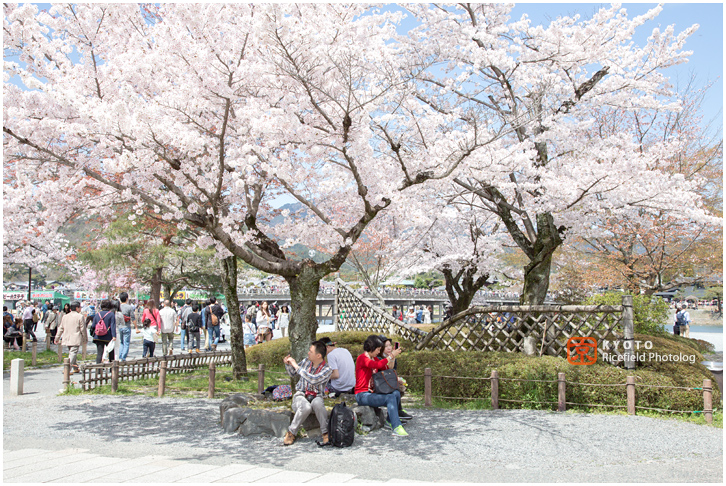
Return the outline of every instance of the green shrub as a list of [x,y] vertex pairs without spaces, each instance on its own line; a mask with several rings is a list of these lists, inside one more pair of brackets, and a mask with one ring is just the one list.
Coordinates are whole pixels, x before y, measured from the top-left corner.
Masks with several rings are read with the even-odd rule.
[[[290,353],[290,342],[288,337],[286,337],[255,345],[245,350],[247,359],[248,366],[264,364],[267,369],[273,366],[280,366],[284,357]],[[368,336],[373,334],[369,332],[351,331],[343,331],[345,332],[325,333],[318,334],[317,338],[329,337],[335,342],[337,347],[346,348],[352,354],[354,361],[363,351],[363,343]],[[401,342],[401,346],[406,350],[412,350],[414,346],[410,341],[407,341],[397,336],[388,336],[394,341]]]
[[[592,410],[596,409],[613,410],[599,405],[615,405],[627,407],[625,384],[627,375],[635,376],[637,384],[698,388],[702,387],[703,379],[712,379],[711,373],[700,363],[701,355],[689,346],[660,337],[637,334],[634,339],[643,342],[650,339],[654,347],[647,352],[693,356],[696,363],[647,361],[637,363],[637,370],[629,371],[601,362],[588,366],[572,366],[565,359],[550,356],[534,357],[514,353],[461,351],[453,352],[425,351],[404,354],[399,360],[398,372],[407,378],[410,391],[415,394],[423,394],[424,387],[423,370],[428,367],[432,369],[432,395],[436,397],[461,397],[489,399],[491,392],[489,381],[454,378],[440,378],[441,376],[489,378],[495,368],[500,375],[499,392],[500,408],[524,408],[557,409],[557,373],[566,373],[567,387],[567,401],[586,405],[576,406],[568,405],[568,409]],[[637,406],[684,411],[701,411],[703,407],[702,391],[698,390],[684,390],[642,387],[636,387]],[[721,392],[714,388],[713,404],[720,403]],[[580,383],[618,385],[604,387],[584,385]],[[556,402],[550,405],[533,402]],[[513,380],[542,380],[533,382]],[[505,400],[521,401],[526,403],[510,402]]]
[[[662,298],[653,296],[641,295],[634,295],[633,300],[634,322],[635,332],[652,335],[661,335],[668,334],[665,328],[667,321],[669,310],[668,304]],[[589,297],[585,303],[588,305],[622,305],[622,298],[623,294],[619,292],[609,292]]]

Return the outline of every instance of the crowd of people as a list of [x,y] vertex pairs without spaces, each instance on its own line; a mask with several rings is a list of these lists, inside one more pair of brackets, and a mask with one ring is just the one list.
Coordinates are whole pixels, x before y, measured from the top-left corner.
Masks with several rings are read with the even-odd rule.
[[[187,299],[181,307],[173,301],[166,300],[159,305],[152,299],[131,304],[128,292],[121,292],[117,297],[96,302],[90,301],[66,303],[62,308],[47,301],[43,304],[35,302],[19,302],[11,312],[6,305],[3,309],[4,340],[10,349],[19,350],[24,338],[37,342],[35,333],[39,324],[43,326],[49,343],[69,347],[73,368],[77,369],[76,357],[78,348],[91,340],[97,349],[97,362],[113,361],[116,357],[123,361],[127,360],[132,333],[142,335],[143,357],[154,356],[157,344],[161,343],[161,351],[163,355],[173,354],[175,335],[180,334],[181,351],[197,352],[216,350],[219,343],[225,341],[220,326],[228,317],[227,308],[212,297],[202,302]],[[240,306],[240,313],[243,320],[245,347],[272,339],[272,331],[278,328],[285,337],[290,320],[290,306],[262,301]]]
[[404,381],[399,379],[398,388],[388,393],[382,393],[374,388],[372,383],[374,374],[387,369],[395,369],[397,365],[396,361],[403,351],[402,347],[393,343],[386,336],[370,335],[363,344],[363,352],[355,360],[347,349],[337,347],[335,342],[326,337],[311,343],[306,358],[299,363],[289,354],[282,360],[289,375],[298,380],[292,400],[292,410],[294,416],[283,440],[283,445],[292,445],[300,428],[307,417],[313,412],[319,423],[322,436],[322,445],[329,443],[328,414],[324,402],[326,389],[334,398],[345,392],[353,395],[360,406],[386,407],[388,414],[385,424],[395,436],[408,436],[402,423],[414,418],[402,408],[401,399]]

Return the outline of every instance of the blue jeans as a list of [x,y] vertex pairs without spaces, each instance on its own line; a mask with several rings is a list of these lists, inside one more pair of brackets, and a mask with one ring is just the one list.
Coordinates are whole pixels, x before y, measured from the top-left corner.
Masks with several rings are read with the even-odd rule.
[[220,325],[212,326],[210,324],[208,331],[210,334],[210,345],[212,344],[217,345],[219,341],[220,335]]
[[356,394],[356,400],[358,404],[362,406],[378,407],[387,406],[388,420],[391,424],[393,429],[401,425],[402,425],[398,414],[398,411],[400,407],[401,397],[399,390],[395,390],[393,393],[387,394],[379,394],[367,392],[363,392]]
[[181,329],[181,350],[185,350],[186,349],[185,344],[185,338],[187,333],[186,329]]
[[119,358],[122,361],[126,361],[127,356],[129,351],[131,334],[131,327],[118,327],[117,329],[120,343]]

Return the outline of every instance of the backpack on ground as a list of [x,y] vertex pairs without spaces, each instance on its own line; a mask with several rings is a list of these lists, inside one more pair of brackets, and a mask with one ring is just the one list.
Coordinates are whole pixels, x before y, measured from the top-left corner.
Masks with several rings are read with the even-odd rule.
[[336,447],[349,447],[353,444],[355,435],[356,417],[352,409],[348,408],[344,402],[335,405],[330,413],[328,428],[329,438],[330,444]]

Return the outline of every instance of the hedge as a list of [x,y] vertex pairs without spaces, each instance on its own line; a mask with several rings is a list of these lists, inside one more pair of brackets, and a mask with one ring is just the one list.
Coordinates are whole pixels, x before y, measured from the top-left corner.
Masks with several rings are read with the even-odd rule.
[[[713,379],[709,370],[700,364],[704,357],[691,344],[670,339],[666,336],[652,336],[636,333],[635,340],[643,343],[639,352],[679,355],[690,357],[696,362],[636,362],[636,370],[628,371],[600,361],[590,366],[573,366],[563,358],[547,356],[535,357],[518,353],[467,351],[414,351],[411,343],[394,336],[392,338],[401,342],[405,350],[398,362],[398,373],[406,377],[411,393],[422,395],[424,390],[424,368],[432,368],[432,396],[480,398],[487,402],[491,395],[489,380],[445,379],[436,376],[490,377],[492,370],[497,369],[500,377],[499,392],[500,400],[546,401],[557,402],[557,373],[566,373],[567,385],[567,401],[576,403],[627,406],[625,386],[602,387],[578,385],[573,383],[625,384],[627,375],[635,376],[637,384],[701,388],[704,379]],[[675,390],[636,386],[637,406],[684,411],[702,411],[703,397],[700,390]],[[247,348],[247,362],[253,365],[264,363],[266,367],[278,366],[289,352],[290,346],[287,337]],[[340,332],[319,335],[330,337],[338,346],[350,350],[354,360],[363,351],[362,344],[369,332]],[[556,409],[556,405],[526,404],[500,402],[500,408],[523,408]],[[721,403],[721,393],[715,385],[713,396],[714,407]],[[576,407],[568,404],[568,408],[614,410],[609,407]],[[531,382],[505,381],[511,379],[544,380],[549,382]],[[645,341],[652,342],[652,349],[644,350]]]

